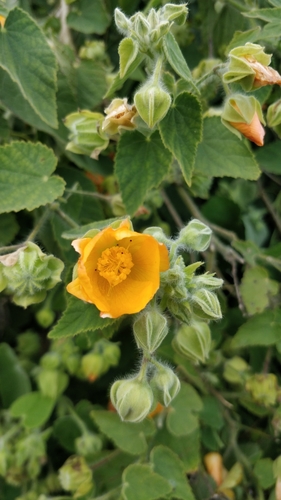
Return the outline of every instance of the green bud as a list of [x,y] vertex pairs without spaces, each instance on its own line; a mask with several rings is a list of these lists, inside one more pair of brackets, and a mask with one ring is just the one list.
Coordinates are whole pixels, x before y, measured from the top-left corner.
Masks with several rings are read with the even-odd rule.
[[147,18],[147,20],[150,26],[151,30],[156,29],[160,21],[159,11],[157,12],[153,7],[149,12]]
[[99,349],[99,345],[101,345],[103,350],[103,355],[106,360],[110,366],[117,366],[119,362],[121,353],[120,349],[117,343],[110,342],[105,339],[101,339],[100,341],[96,343],[96,348]]
[[25,245],[15,252],[0,257],[1,269],[3,275],[7,280],[6,293],[12,295],[12,299],[15,304],[25,307],[31,304],[40,302],[45,299],[47,290],[51,289],[61,280],[60,276],[64,266],[63,262],[52,255],[45,255],[37,245],[28,241]]
[[86,40],[85,45],[80,48],[79,52],[79,56],[82,60],[83,59],[98,61],[102,61],[106,62],[107,61],[107,57],[105,43],[102,41],[98,41]]
[[37,323],[43,328],[49,328],[54,322],[56,317],[55,313],[51,308],[47,307],[44,307],[37,311],[35,315]]
[[56,370],[45,369],[41,369],[37,376],[37,380],[38,386],[43,395],[49,397],[53,399],[57,399],[64,391],[68,385],[69,379],[68,375],[60,371]]
[[140,41],[144,44],[148,44],[149,42],[149,37],[151,30],[150,24],[149,23],[144,15],[140,12],[138,12],[134,20],[134,23],[133,28],[136,33],[136,34]]
[[151,387],[158,401],[162,404],[167,407],[170,403],[175,397],[178,393],[180,389],[180,382],[178,378],[175,374],[172,369],[167,366],[158,364],[156,370],[151,379],[150,382]]
[[255,374],[248,379],[246,383],[246,390],[250,392],[252,397],[256,403],[260,404],[266,407],[273,406],[275,405],[278,397],[278,381],[276,375],[272,374]]
[[142,312],[137,318],[133,325],[133,329],[136,342],[139,348],[143,349],[149,353],[153,353],[160,345],[168,333],[167,319],[161,313],[156,310],[149,310],[149,309]]
[[74,494],[74,498],[78,498],[90,492],[93,487],[92,473],[84,458],[80,456],[70,456],[66,461],[63,466],[59,470],[59,480],[61,485],[64,490],[72,492]]
[[81,356],[77,353],[72,353],[74,354],[70,354],[64,361],[63,360],[65,368],[69,373],[71,375],[76,375],[78,372],[80,368],[81,362]]
[[192,361],[197,363],[200,362],[204,363],[209,356],[209,352],[211,347],[211,335],[210,330],[207,324],[202,322],[193,322],[191,326],[186,325],[182,325],[179,329],[175,337],[172,342],[172,345],[176,352],[186,357]]
[[137,91],[134,97],[134,102],[137,110],[139,114],[149,128],[153,128],[158,122],[164,118],[170,107],[171,103],[171,96],[158,85],[157,85],[152,82],[150,84],[149,82],[146,84]]
[[180,301],[177,299],[175,300],[171,298],[167,300],[167,306],[173,316],[183,323],[189,323],[192,316],[192,310],[188,301]]
[[279,100],[269,106],[267,110],[267,122],[268,126],[272,128],[277,126],[281,124],[281,99],[279,99]]
[[214,277],[214,274],[209,274],[208,272],[201,275],[197,276],[193,278],[193,281],[196,285],[199,288],[203,287],[208,289],[209,290],[214,290],[220,288],[223,284],[223,280],[218,278]]
[[166,21],[163,21],[159,23],[156,29],[152,30],[151,34],[150,35],[150,40],[155,44],[157,44],[158,41],[169,32],[170,28],[170,23]]
[[38,334],[30,330],[25,332],[21,334],[17,337],[17,352],[18,352],[20,356],[28,357],[29,358],[34,356],[39,353],[41,343],[40,338]]
[[115,217],[121,217],[125,215],[126,215],[127,212],[124,204],[122,198],[121,194],[118,193],[118,194],[112,196],[110,204],[111,204],[111,206],[112,212]]
[[53,370],[58,368],[60,366],[61,362],[61,356],[59,352],[55,351],[49,351],[42,356],[40,360],[40,366],[45,369],[49,370]]
[[70,141],[67,145],[65,149],[77,154],[84,154],[89,156],[92,158],[97,159],[100,152],[107,148],[109,141],[108,137],[102,132],[102,125],[104,117],[101,113],[91,112],[87,110],[83,110],[67,115],[64,121],[65,126],[72,132],[69,137]]
[[209,247],[211,240],[212,230],[206,225],[198,219],[194,219],[189,222],[189,224],[180,231],[178,240],[177,240],[179,244],[183,244],[189,248],[196,251],[205,251]]
[[171,21],[175,21],[177,25],[182,25],[185,23],[188,12],[187,4],[182,4],[178,5],[167,3],[161,10],[161,18],[163,18],[171,22]]
[[193,309],[194,313],[200,317],[208,319],[221,319],[222,316],[220,304],[216,295],[212,292],[206,289],[201,289],[192,294],[192,299]]
[[114,15],[114,17],[115,23],[120,32],[126,35],[128,34],[132,25],[130,21],[122,12],[119,8],[115,8]]
[[97,454],[102,448],[102,441],[100,437],[96,434],[88,432],[79,437],[75,439],[75,449],[77,454],[81,456],[85,457],[89,460],[91,460],[95,454]]
[[224,371],[223,375],[224,379],[230,383],[237,384],[244,384],[246,376],[249,372],[250,368],[244,359],[238,356],[234,356],[234,357],[226,361],[224,367]]
[[95,351],[91,351],[91,352],[83,356],[81,361],[82,365],[82,372],[87,379],[91,382],[94,382],[96,379],[107,371],[109,367],[108,361],[104,358],[102,354],[96,353]]
[[232,94],[226,101],[221,116],[221,120],[224,126],[225,126],[233,133],[241,139],[244,136],[259,146],[263,146],[263,140],[265,132],[261,124],[261,123],[265,124],[262,112],[261,105],[255,97],[251,96],[247,96],[240,94]]
[[134,423],[140,422],[147,416],[151,409],[153,404],[153,394],[152,390],[147,382],[141,381],[136,378],[132,378],[125,380],[118,380],[111,386],[110,397],[113,405],[116,409],[120,417],[123,421],[136,422]]

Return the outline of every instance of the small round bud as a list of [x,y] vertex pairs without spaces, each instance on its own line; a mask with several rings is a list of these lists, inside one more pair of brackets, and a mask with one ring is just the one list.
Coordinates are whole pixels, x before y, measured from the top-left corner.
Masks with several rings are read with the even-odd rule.
[[204,363],[208,357],[211,346],[211,337],[210,330],[207,324],[202,322],[193,322],[192,326],[184,325],[181,326],[172,342],[173,348],[180,354],[197,363],[200,362]]
[[147,124],[149,128],[153,128],[158,122],[164,118],[170,107],[171,103],[171,99],[170,95],[159,86],[159,84],[155,84],[152,82],[146,84],[137,91],[134,97],[134,102],[138,112],[142,119]]
[[30,330],[25,332],[21,334],[17,337],[17,352],[18,352],[20,356],[22,356],[30,358],[34,356],[39,353],[40,347],[40,338],[38,334]]
[[96,434],[92,433],[88,432],[90,433],[86,433],[79,437],[75,439],[75,449],[77,454],[87,458],[89,460],[91,460],[95,454],[97,454],[102,448],[102,441],[100,437]]
[[109,367],[109,363],[103,356],[103,355],[98,353],[92,350],[91,352],[83,356],[81,361],[82,363],[82,372],[87,379],[91,382],[94,382],[96,379],[107,371]]
[[212,231],[209,227],[199,220],[194,219],[189,222],[189,224],[180,231],[178,240],[177,240],[179,244],[183,244],[192,250],[199,251],[205,251],[209,247],[211,240]]
[[140,422],[147,416],[151,409],[153,404],[153,394],[152,390],[147,382],[141,381],[135,378],[124,380],[118,380],[112,385],[110,393],[110,398],[120,417],[123,421],[136,422],[134,423]]
[[84,458],[80,456],[70,456],[66,461],[63,466],[59,470],[59,480],[61,485],[64,490],[69,491],[73,493],[75,498],[85,495],[90,492],[93,487],[92,473]]
[[234,356],[234,357],[226,361],[224,367],[224,371],[223,375],[224,379],[230,383],[237,384],[244,384],[248,373],[249,373],[250,368],[244,359],[238,356]]
[[152,353],[159,347],[163,340],[166,336],[168,332],[167,319],[161,313],[156,310],[144,310],[137,318],[133,325],[133,329],[136,341],[139,348],[141,348],[150,353]]
[[47,396],[53,399],[58,399],[59,395],[63,393],[67,386],[69,381],[68,375],[58,370],[53,370],[43,369],[38,372],[37,379],[38,386],[43,395]]
[[54,323],[55,319],[56,316],[54,311],[48,307],[44,307],[35,313],[35,315],[37,323],[43,328],[48,328]]
[[42,356],[40,360],[40,365],[42,368],[51,370],[56,369],[60,366],[61,362],[61,357],[59,352],[53,351],[49,351]]
[[152,388],[156,397],[160,403],[167,407],[170,403],[175,397],[178,393],[180,389],[180,381],[171,368],[163,365],[158,365],[156,371],[150,381],[151,388]]
[[104,357],[111,367],[112,366],[117,366],[119,362],[121,354],[120,348],[119,347],[117,343],[114,343],[103,339],[96,344],[98,349],[99,347],[99,343],[101,343],[102,341],[103,355]]

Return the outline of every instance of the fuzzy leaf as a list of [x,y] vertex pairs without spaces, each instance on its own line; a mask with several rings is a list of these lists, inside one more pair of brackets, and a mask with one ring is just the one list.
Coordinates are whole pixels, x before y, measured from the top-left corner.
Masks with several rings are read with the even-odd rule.
[[56,62],[55,57],[49,46],[45,37],[39,27],[27,13],[18,8],[16,8],[10,11],[5,23],[5,29],[0,31],[0,66],[8,73],[10,77],[17,85],[18,89],[31,106],[37,115],[45,122],[53,128],[57,128],[58,124],[56,110]]
[[51,413],[53,409],[56,401],[49,397],[45,396],[39,391],[35,391],[24,395],[17,399],[12,405],[10,409],[11,415],[16,418],[21,417],[23,418],[24,425],[29,429],[41,426],[48,420]]
[[15,141],[8,145],[0,147],[0,213],[12,211],[18,211],[23,209],[32,210],[40,206],[50,203],[63,194],[65,183],[63,179],[57,176],[50,176],[55,169],[57,160],[53,152],[44,145],[40,143],[27,143]]
[[233,338],[231,344],[231,348],[235,349],[248,347],[249,346],[266,346],[273,345],[280,341],[281,315],[281,309],[276,309],[272,311],[265,311],[262,313],[254,316],[241,326]]
[[68,15],[67,20],[68,25],[73,29],[85,34],[90,34],[94,33],[100,35],[104,34],[111,21],[111,17],[108,12],[105,4],[104,0],[79,0],[75,2],[73,11]]
[[260,176],[260,171],[253,155],[245,143],[233,134],[223,126],[219,118],[215,117],[205,118],[203,129],[203,139],[198,147],[195,162],[195,172],[216,177],[223,177],[225,176],[250,180],[255,180]]
[[115,172],[119,183],[123,201],[126,207],[128,213],[133,215],[143,202],[148,191],[153,188],[158,186],[167,173],[172,159],[172,155],[164,146],[158,132],[153,133],[150,137],[146,137],[137,131],[126,133],[122,135],[118,144],[118,148],[116,156],[116,168]]
[[172,488],[168,481],[159,475],[152,471],[150,465],[138,464],[129,465],[124,471],[123,476],[122,498],[125,500],[157,500],[170,493]]
[[185,180],[190,186],[197,147],[201,139],[202,131],[202,126],[201,107],[199,102],[196,97],[185,92],[178,96],[165,117],[159,124],[159,128],[164,145],[169,149],[180,165]]
[[94,304],[85,303],[85,302],[74,297],[70,297],[68,303],[67,307],[59,321],[49,333],[49,338],[55,339],[68,337],[77,335],[77,334],[88,331],[94,331],[98,329],[102,329],[112,324],[116,321],[115,319],[103,318],[100,317],[100,311],[96,308]]

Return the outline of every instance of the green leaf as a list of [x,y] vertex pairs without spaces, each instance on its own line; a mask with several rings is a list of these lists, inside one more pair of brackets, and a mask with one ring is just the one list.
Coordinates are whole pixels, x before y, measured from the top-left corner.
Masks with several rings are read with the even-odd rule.
[[262,458],[255,463],[254,469],[254,473],[256,476],[260,485],[263,489],[267,489],[273,487],[275,483],[275,480],[273,472],[273,461],[269,458]]
[[123,79],[130,70],[131,65],[133,64],[138,54],[139,48],[137,44],[133,39],[129,38],[124,38],[120,43],[118,49],[119,56],[120,60],[120,77]]
[[184,436],[176,436],[170,433],[165,426],[161,429],[159,429],[153,441],[156,444],[162,444],[166,446],[172,450],[180,459],[183,462],[186,473],[196,470],[201,462],[201,447],[199,430],[198,428],[193,432]]
[[121,137],[119,142],[116,156],[115,171],[121,191],[123,201],[128,213],[133,215],[143,202],[148,191],[153,188],[158,186],[167,173],[172,159],[172,155],[164,146],[162,142],[158,131],[154,132],[150,137],[146,137],[137,131],[124,133]]
[[176,436],[186,435],[192,433],[198,426],[198,417],[196,413],[202,411],[202,401],[195,389],[191,385],[182,382],[180,391],[174,400],[172,401],[170,410],[167,417],[167,427],[170,432]]
[[141,63],[142,62],[144,58],[144,54],[139,53],[132,63],[130,64],[129,68],[127,68],[125,76],[124,75],[121,79],[120,72],[116,75],[116,76],[106,94],[104,97],[105,98],[111,97],[115,92],[121,88],[127,79],[131,76]]
[[10,244],[18,232],[19,230],[19,226],[16,219],[15,215],[12,213],[8,213],[4,214],[0,214],[0,246]]
[[119,217],[114,217],[116,218],[110,218],[105,220],[93,222],[64,232],[61,236],[66,239],[71,240],[78,238],[82,238],[87,232],[93,229],[102,229],[108,226],[112,223],[116,221],[120,221],[123,219]]
[[281,8],[276,7],[278,8],[264,8],[252,9],[248,11],[243,13],[244,16],[251,18],[257,18],[267,22],[273,22],[278,20],[281,21]]
[[229,176],[227,177],[241,178],[249,180],[255,180],[260,176],[260,171],[253,155],[245,143],[233,134],[223,125],[218,117],[213,117],[204,119],[203,135],[203,139],[198,147],[195,162],[195,171],[209,176],[220,177]]
[[279,289],[279,285],[277,281],[271,280],[269,277],[268,271],[264,268],[260,266],[256,266],[246,270],[242,279],[240,290],[241,295],[247,311],[250,315],[261,313],[269,306],[270,302],[271,296],[277,294]]
[[235,349],[248,347],[249,346],[267,346],[276,344],[280,339],[281,317],[281,309],[276,309],[272,311],[266,311],[249,319],[247,322],[240,326],[231,343],[231,348]]
[[56,103],[55,95],[56,91],[56,61],[54,55],[49,46],[45,37],[39,27],[27,13],[18,8],[16,8],[10,11],[5,23],[5,28],[0,31],[0,43],[1,47],[0,58],[0,66],[9,74],[11,79],[16,83],[18,89],[31,106],[37,115],[45,122],[53,128],[57,128]]
[[165,117],[160,123],[159,126],[161,137],[166,148],[169,149],[180,165],[183,175],[188,185],[190,186],[197,147],[202,137],[202,120],[200,103],[194,95],[184,92],[178,96]]
[[49,338],[54,339],[63,338],[76,335],[83,332],[90,331],[94,331],[98,329],[102,329],[112,324],[116,321],[115,319],[103,318],[100,317],[100,312],[94,304],[85,303],[85,302],[74,297],[70,297],[68,301],[67,307],[59,321],[49,333]]
[[45,396],[39,391],[35,391],[24,395],[17,399],[12,405],[10,409],[11,415],[16,418],[22,417],[24,425],[29,429],[41,426],[48,420],[54,408],[55,402],[52,398]]
[[66,415],[59,418],[54,422],[53,429],[53,433],[56,438],[62,447],[71,453],[75,453],[75,439],[81,436],[81,430],[78,424],[74,418],[70,415]]
[[20,142],[15,141],[8,145],[0,147],[0,209],[0,213],[12,211],[18,211],[23,209],[32,210],[38,207],[52,202],[64,193],[65,182],[59,176],[50,176],[56,167],[57,160],[52,150],[40,143]]
[[31,391],[31,386],[29,378],[27,374],[21,366],[12,348],[7,343],[0,343],[0,393],[3,406],[7,408],[19,397]]
[[266,24],[263,29],[259,38],[260,40],[264,40],[278,38],[279,40],[280,36],[280,21],[276,21],[278,22],[274,22]]
[[152,420],[145,420],[139,423],[122,422],[117,414],[107,411],[100,411],[96,410],[91,412],[91,416],[101,432],[114,442],[116,446],[123,451],[132,455],[140,455],[146,451],[147,447],[145,436],[151,436],[155,433],[155,428]]
[[276,141],[268,144],[263,147],[258,149],[256,153],[256,158],[262,170],[266,172],[272,173],[277,175],[281,175],[281,157],[280,142]]
[[170,493],[172,488],[167,480],[161,477],[160,475],[153,472],[149,465],[137,464],[132,464],[125,469],[122,478],[123,478],[122,497],[125,500],[157,500]]
[[256,26],[255,28],[245,31],[236,31],[234,34],[232,39],[227,47],[225,51],[227,57],[230,51],[231,50],[236,47],[245,45],[248,42],[255,43],[259,38],[261,30],[260,26]]
[[224,424],[224,419],[222,413],[222,408],[220,404],[216,398],[212,396],[206,396],[202,398],[203,404],[203,408],[199,415],[200,420],[205,424],[216,430],[220,430]]
[[73,29],[85,34],[92,34],[94,33],[100,35],[104,34],[111,21],[111,17],[108,12],[105,4],[104,0],[79,0],[75,2],[73,10],[70,13],[67,18],[67,24]]
[[[168,61],[171,66],[177,74],[186,80],[192,82],[192,75],[185,59],[181,51],[177,42],[172,33],[168,32],[164,39],[164,51]],[[194,86],[196,90],[196,86],[194,85]]]
[[175,453],[165,446],[161,446],[154,447],[151,453],[150,458],[153,466],[153,470],[168,481],[172,487],[172,491],[169,496],[174,499],[189,500],[194,500],[194,497],[186,476],[184,465]]
[[82,109],[93,109],[102,102],[104,94],[105,94],[108,88],[106,77],[106,70],[104,65],[97,61],[82,60],[77,69],[77,105]]

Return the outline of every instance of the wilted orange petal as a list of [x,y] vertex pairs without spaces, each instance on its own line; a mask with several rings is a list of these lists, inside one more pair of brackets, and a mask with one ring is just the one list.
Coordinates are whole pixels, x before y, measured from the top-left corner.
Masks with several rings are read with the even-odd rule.
[[248,63],[255,72],[255,74],[254,87],[258,88],[263,86],[276,84],[281,85],[281,77],[279,73],[271,67],[263,65],[254,59],[250,59],[246,58]]
[[245,136],[245,137],[259,146],[263,146],[264,142],[263,138],[264,140],[265,131],[260,121],[257,113],[255,112],[253,119],[250,124],[248,124],[244,122],[230,122],[231,125]]

